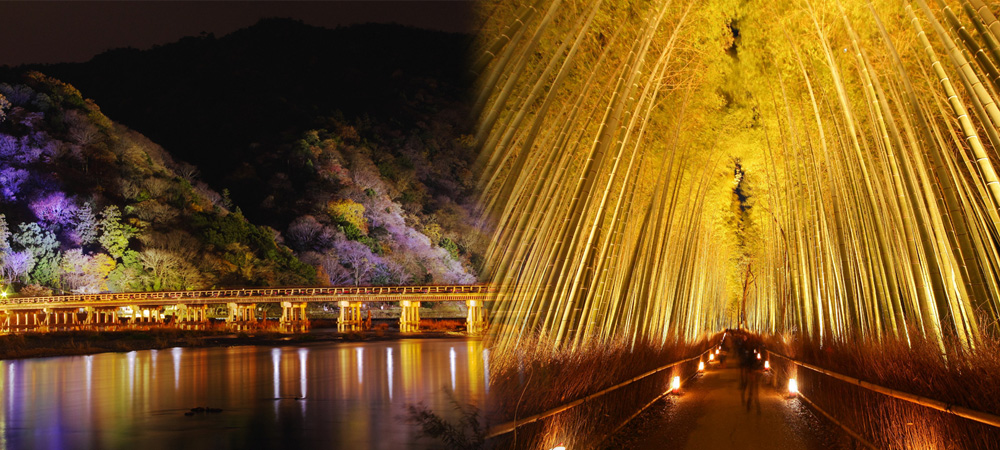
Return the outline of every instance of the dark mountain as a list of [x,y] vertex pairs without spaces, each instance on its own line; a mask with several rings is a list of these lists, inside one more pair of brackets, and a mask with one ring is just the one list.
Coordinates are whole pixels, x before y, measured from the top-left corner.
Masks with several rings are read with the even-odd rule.
[[[167,149],[177,158],[198,166],[207,182],[220,190],[229,187],[223,182],[235,169],[234,162],[248,160],[271,144],[280,143],[318,125],[324,118],[335,116],[351,119],[367,118],[404,130],[450,103],[462,103],[466,90],[464,72],[469,36],[390,25],[369,24],[333,29],[316,28],[294,20],[270,19],[218,39],[211,35],[187,38],[149,50],[121,49],[108,51],[85,63],[29,67],[74,85],[101,106],[106,115],[143,134]],[[232,188],[234,200],[245,208],[250,217],[256,216],[255,199]]]

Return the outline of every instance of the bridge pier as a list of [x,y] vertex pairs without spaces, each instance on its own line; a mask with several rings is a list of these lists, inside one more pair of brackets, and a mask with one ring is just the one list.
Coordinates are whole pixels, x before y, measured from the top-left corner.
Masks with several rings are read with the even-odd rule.
[[14,331],[12,327],[14,321],[12,318],[12,311],[3,311],[3,317],[0,321],[0,333],[10,333]]
[[226,320],[227,326],[238,330],[244,329],[257,324],[256,307],[256,303],[239,303],[231,302],[227,304],[228,312]]
[[418,332],[420,321],[419,313],[420,301],[401,300],[400,304],[401,308],[400,322],[400,332]]
[[484,332],[486,328],[486,319],[485,315],[484,304],[482,300],[467,300],[466,304],[468,308],[467,323],[467,333],[476,333],[476,334]]
[[208,322],[207,313],[208,305],[194,305],[178,304],[176,307],[175,325],[183,329],[202,329]]
[[362,302],[340,301],[339,306],[340,310],[338,318],[338,328],[340,331],[351,330],[358,330],[362,328],[363,321],[361,311]]
[[18,311],[13,311],[14,317],[14,321],[12,331],[18,332],[19,331],[27,331],[40,328],[44,325],[41,320],[40,322],[38,315],[40,310],[24,310]]
[[119,324],[118,312],[120,308],[114,307],[87,307],[87,316],[85,323],[92,327],[98,328],[111,326]]
[[141,315],[141,311],[138,305],[131,305],[132,314],[129,320],[129,325],[135,325],[139,323],[143,319]]
[[79,311],[78,307],[70,309],[47,309],[43,310],[46,316],[45,319],[45,327],[50,328],[75,329],[78,322],[77,315]]
[[293,302],[281,301],[282,314],[279,322],[280,328],[284,331],[296,331],[308,329],[309,324],[306,312],[307,302]]
[[161,307],[159,306],[147,306],[141,307],[137,305],[132,305],[132,316],[129,323],[131,325],[145,324],[148,325],[156,323],[162,323],[163,321],[160,313]]
[[39,331],[43,332],[47,332],[51,331],[53,311],[48,308],[43,308],[41,311],[43,317],[39,327]]

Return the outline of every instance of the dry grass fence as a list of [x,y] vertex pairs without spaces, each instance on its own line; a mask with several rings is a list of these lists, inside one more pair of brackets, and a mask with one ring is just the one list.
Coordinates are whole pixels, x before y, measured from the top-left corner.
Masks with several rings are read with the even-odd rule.
[[[863,340],[814,342],[787,337],[769,341],[770,348],[791,358],[880,386],[989,414],[1000,415],[1000,342],[992,339],[983,341],[975,351],[952,350],[944,356],[933,343],[919,339],[908,342],[896,340],[877,342]],[[789,377],[797,378],[800,391],[818,406],[879,448],[890,449],[1000,449],[1000,428],[978,422],[867,389],[858,385],[801,367],[780,358],[771,358],[778,383],[785,383]]]
[[[488,413],[492,423],[503,423],[525,418],[559,408],[559,412],[524,425],[490,439],[492,448],[551,448],[561,444],[571,448],[594,448],[643,407],[668,390],[672,376],[686,377],[696,371],[698,362],[696,358],[623,385],[606,394],[579,401],[666,365],[698,356],[708,350],[719,337],[713,336],[691,344],[677,342],[665,345],[655,342],[640,342],[633,345],[623,340],[607,345],[596,345],[573,351],[548,351],[544,342],[534,342],[520,346],[518,350],[495,355],[491,363],[491,409]],[[558,407],[578,401],[574,406],[564,410]]]

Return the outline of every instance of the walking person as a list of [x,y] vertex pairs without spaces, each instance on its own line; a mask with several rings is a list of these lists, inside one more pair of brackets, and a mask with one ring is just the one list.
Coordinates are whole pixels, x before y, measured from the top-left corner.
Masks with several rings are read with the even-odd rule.
[[749,359],[747,363],[746,378],[747,389],[746,411],[750,412],[752,402],[756,405],[757,415],[761,414],[761,410],[759,394],[759,386],[763,365],[760,359],[757,356],[760,349],[755,349],[755,351],[750,352]]

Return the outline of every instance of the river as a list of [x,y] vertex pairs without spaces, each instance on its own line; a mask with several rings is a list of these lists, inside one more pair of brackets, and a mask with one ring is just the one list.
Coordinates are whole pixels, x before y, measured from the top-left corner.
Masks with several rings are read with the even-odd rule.
[[[487,352],[479,339],[408,339],[394,341],[351,343],[327,343],[278,347],[183,348],[51,358],[0,361],[0,448],[7,449],[319,449],[415,449],[440,448],[440,444],[419,435],[418,427],[407,420],[407,406],[421,404],[454,420],[450,391],[459,402],[482,405],[489,389]],[[198,406],[223,409],[219,412],[184,415]]]

